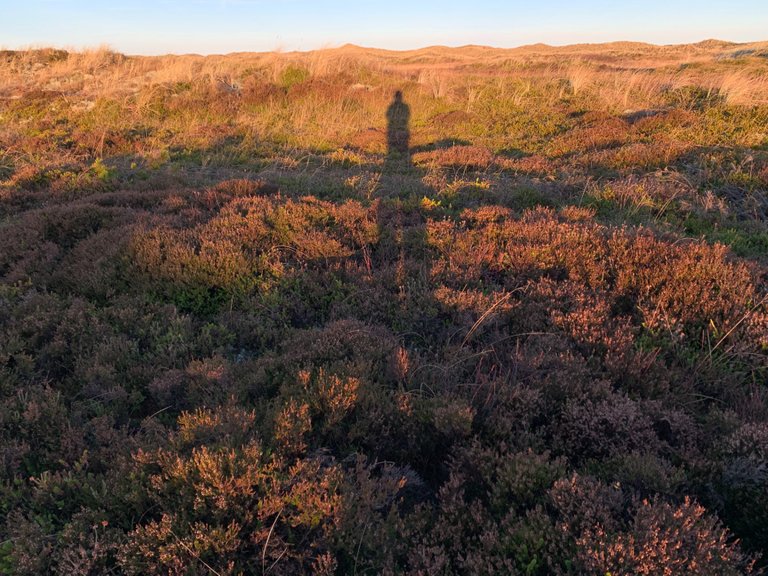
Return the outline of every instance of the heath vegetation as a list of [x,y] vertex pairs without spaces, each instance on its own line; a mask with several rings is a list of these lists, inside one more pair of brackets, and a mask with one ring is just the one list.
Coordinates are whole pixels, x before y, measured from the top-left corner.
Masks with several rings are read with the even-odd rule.
[[[501,50],[477,47],[393,52],[346,47],[310,53],[133,57],[103,48],[85,53],[50,49],[0,52],[0,574],[311,574],[730,575],[762,573],[768,546],[768,44],[705,43],[662,47],[628,43]],[[393,150],[386,112],[398,90],[408,113],[398,135],[408,151]]]

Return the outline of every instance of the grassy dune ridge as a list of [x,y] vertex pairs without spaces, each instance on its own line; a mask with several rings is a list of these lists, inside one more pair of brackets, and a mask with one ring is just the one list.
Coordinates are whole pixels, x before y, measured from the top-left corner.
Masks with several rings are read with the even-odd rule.
[[[316,52],[140,57],[99,50],[0,50],[0,574],[668,574],[760,574],[768,548],[768,99],[768,43],[736,44],[711,40],[692,45],[658,46],[635,43],[499,49],[475,46],[396,52],[348,46]],[[407,152],[394,149],[386,112],[398,90],[410,109]]]

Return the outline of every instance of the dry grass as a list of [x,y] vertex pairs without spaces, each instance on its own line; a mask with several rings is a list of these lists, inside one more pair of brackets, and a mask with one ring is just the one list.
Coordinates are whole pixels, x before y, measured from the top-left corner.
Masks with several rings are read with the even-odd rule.
[[[578,93],[591,86],[606,88],[611,84],[630,87],[653,75],[655,87],[692,84],[722,89],[735,98],[735,104],[764,103],[766,65],[760,65],[760,57],[768,50],[763,43],[737,45],[713,42],[696,45],[658,46],[628,43],[581,45],[558,48],[539,45],[506,50],[480,47],[452,48],[437,47],[405,52],[394,52],[348,46],[305,53],[239,53],[222,56],[173,56],[143,57],[118,55],[107,47],[64,54],[48,49],[4,53],[5,66],[0,67],[0,79],[8,97],[28,89],[75,91],[85,88],[90,96],[108,96],[127,93],[147,85],[192,81],[200,77],[229,80],[236,87],[236,80],[257,71],[276,83],[286,68],[292,65],[305,67],[314,79],[345,73],[358,77],[360,71],[391,73],[427,85],[435,97],[444,97],[448,92],[451,81],[474,70],[484,74],[566,80],[572,93]],[[751,61],[750,71],[736,70],[724,64],[737,59]],[[612,104],[617,104],[616,98],[607,98]]]

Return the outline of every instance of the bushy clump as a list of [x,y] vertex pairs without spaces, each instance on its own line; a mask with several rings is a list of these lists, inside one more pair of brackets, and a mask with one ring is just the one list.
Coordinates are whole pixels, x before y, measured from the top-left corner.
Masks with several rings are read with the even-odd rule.
[[294,65],[289,65],[280,73],[279,80],[279,84],[285,89],[289,89],[308,80],[310,76],[310,72],[304,68]]
[[766,487],[768,483],[768,427],[763,423],[745,424],[728,437],[725,443],[725,453],[724,466],[720,482],[725,499],[724,508],[724,516],[729,525],[748,543],[756,549],[764,549],[768,540],[768,530],[765,525],[768,518],[768,497],[766,497]]
[[559,435],[565,445],[563,451],[572,458],[599,459],[640,450],[653,450],[658,441],[651,419],[644,413],[640,404],[627,398],[614,395],[598,403],[575,399],[566,406]]
[[[136,453],[136,462],[147,471],[146,484],[147,495],[154,504],[151,516],[143,519],[121,544],[117,560],[120,567],[128,573],[182,573],[210,570],[232,573],[254,569],[268,567],[281,574],[309,571],[320,564],[349,565],[362,546],[356,528],[365,520],[372,539],[387,539],[383,530],[388,510],[396,503],[396,496],[410,481],[411,475],[387,465],[374,467],[359,458],[349,466],[319,454],[297,459],[267,455],[247,425],[235,427],[237,435],[209,435],[215,430],[210,426],[233,428],[232,418],[242,417],[229,409],[224,412],[200,412],[181,416],[181,429],[171,445],[179,452],[166,449]],[[386,550],[373,551],[366,544],[367,555],[361,559],[366,566],[378,554],[385,554]],[[196,441],[190,451],[190,432],[194,427]],[[307,545],[298,547],[291,544],[303,540]],[[220,445],[214,446],[208,443],[214,437]]]
[[[487,571],[501,571],[512,574],[534,574],[563,573],[565,557],[563,543],[541,505],[551,484],[563,471],[561,462],[531,452],[511,453],[506,450],[489,450],[476,446],[464,452],[454,463],[451,475],[437,493],[437,505],[431,513],[424,509],[414,514],[412,520],[420,523],[404,529],[412,540],[399,570],[415,573],[437,570],[453,574],[469,574]],[[473,469],[479,463],[480,469]]]
[[228,400],[238,396],[238,392],[228,372],[227,364],[221,357],[202,360],[194,360],[184,370],[172,369],[158,376],[148,385],[148,393],[159,409],[165,409],[172,408],[176,411],[198,407],[211,407],[223,404]]
[[630,506],[631,512],[629,519],[622,511],[627,508],[626,497],[618,485],[610,487],[589,477],[574,476],[557,482],[550,492],[550,497],[559,515],[558,526],[575,539],[575,567],[578,573],[601,574],[664,574],[678,571],[693,574],[754,574],[754,561],[743,554],[717,519],[687,497],[678,505],[658,500],[638,500]]
[[[677,338],[699,341],[702,333],[712,326],[745,329],[743,318],[751,318],[758,311],[749,309],[757,297],[754,278],[743,264],[730,261],[725,247],[696,244],[683,247],[669,245],[644,232],[610,231],[594,224],[560,222],[551,212],[541,209],[529,212],[522,220],[507,220],[501,223],[478,221],[471,212],[465,213],[465,223],[459,225],[446,221],[429,223],[428,238],[437,255],[431,274],[437,280],[455,285],[494,286],[509,289],[519,288],[527,282],[549,277],[559,282],[569,280],[573,285],[564,285],[563,293],[573,292],[583,288],[597,293],[601,300],[590,294],[580,297],[592,299],[593,304],[586,309],[600,318],[599,323],[610,321],[610,317],[623,316],[633,323],[626,327],[619,318],[602,338],[612,350],[622,346],[621,341],[632,338],[632,324],[652,333],[664,331]],[[599,320],[575,317],[572,324],[582,330],[596,331]],[[580,342],[597,337],[577,333]],[[594,300],[604,309],[596,312]],[[568,322],[566,314],[559,323]]]
[[[356,253],[376,239],[377,230],[366,210],[358,204],[352,203],[339,207],[307,197],[298,202],[290,200],[282,201],[260,196],[236,196],[229,202],[214,190],[204,199],[205,205],[213,213],[191,228],[180,229],[162,225],[136,233],[131,243],[130,255],[135,271],[149,289],[169,298],[183,309],[205,314],[215,312],[226,304],[251,293],[268,291],[291,273],[291,268],[309,266],[318,261],[339,261]],[[246,193],[253,193],[261,188],[246,188]],[[225,204],[210,206],[213,202]]]
[[676,108],[681,108],[685,110],[700,110],[710,106],[714,106],[722,101],[723,97],[718,90],[694,85],[686,85],[670,90],[666,94],[669,104]]
[[627,532],[612,535],[599,525],[588,531],[576,541],[580,549],[579,555],[587,571],[593,573],[630,574],[672,573],[733,575],[753,573],[753,563],[741,553],[736,544],[729,541],[727,532],[714,517],[707,515],[703,507],[686,498],[680,507],[661,502],[642,501]]

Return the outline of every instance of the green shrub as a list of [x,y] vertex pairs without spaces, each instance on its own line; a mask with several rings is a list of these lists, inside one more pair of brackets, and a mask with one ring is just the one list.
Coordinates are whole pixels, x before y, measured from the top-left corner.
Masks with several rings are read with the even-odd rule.
[[310,77],[310,72],[306,69],[302,67],[294,65],[289,65],[280,73],[278,82],[280,86],[287,90],[295,86],[306,82]]

